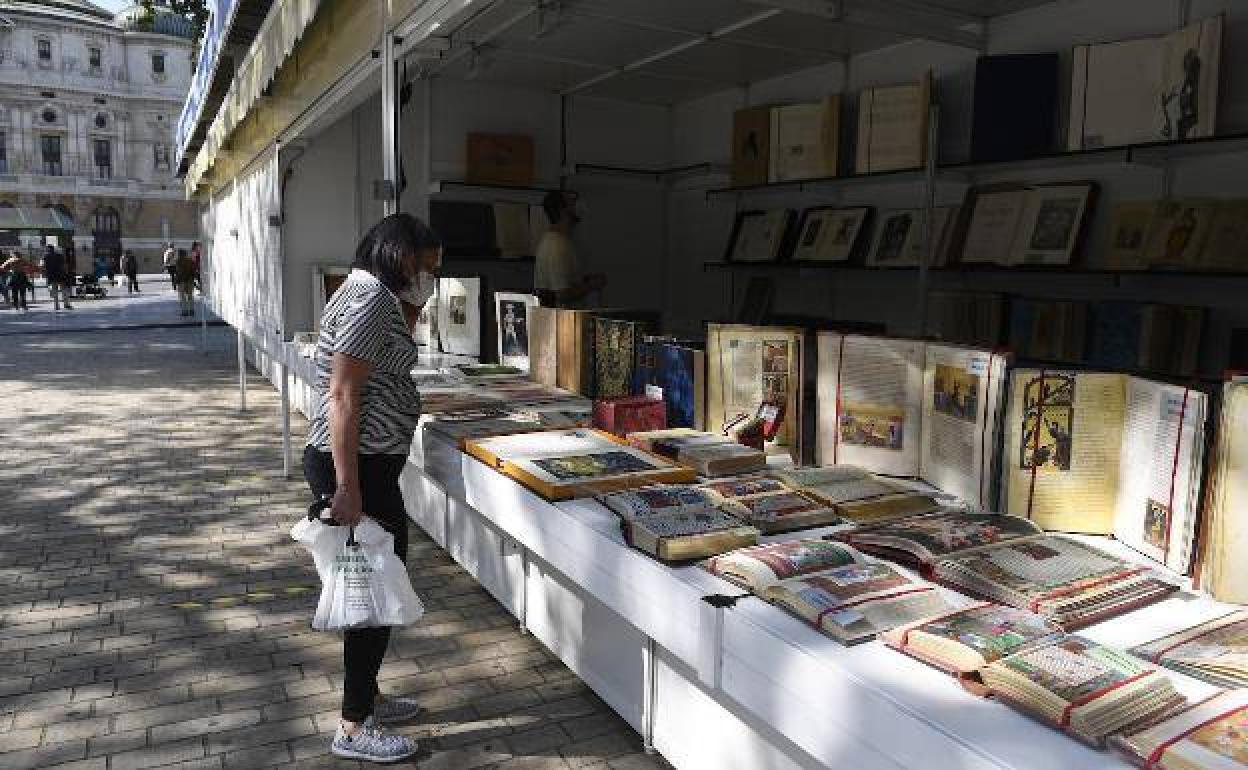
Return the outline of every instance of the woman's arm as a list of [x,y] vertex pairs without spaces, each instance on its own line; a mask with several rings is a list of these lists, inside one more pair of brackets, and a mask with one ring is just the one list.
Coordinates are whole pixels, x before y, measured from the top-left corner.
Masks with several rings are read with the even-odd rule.
[[342,525],[355,525],[363,514],[358,467],[359,430],[362,389],[374,366],[369,362],[345,353],[338,352],[333,354],[330,379],[327,392],[331,450],[336,474],[336,489],[331,507],[331,516]]

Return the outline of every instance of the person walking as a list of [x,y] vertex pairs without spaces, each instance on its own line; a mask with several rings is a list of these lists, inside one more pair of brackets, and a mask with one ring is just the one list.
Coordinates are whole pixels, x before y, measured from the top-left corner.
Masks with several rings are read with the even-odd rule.
[[198,290],[203,291],[201,273],[202,251],[200,242],[193,241],[190,251],[190,256],[194,264],[195,280],[195,285]]
[[171,286],[176,290],[177,284],[175,264],[177,255],[172,242],[169,242],[163,254],[162,259],[162,263],[170,278]]
[[26,294],[32,284],[23,259],[16,252],[0,266],[0,271],[6,271],[8,275],[8,281],[7,286],[10,296],[11,307],[16,311],[28,312],[29,308],[27,303]]
[[121,258],[121,271],[125,277],[125,281],[128,294],[133,293],[140,293],[139,285],[137,280],[138,268],[137,260],[132,251],[126,249]]
[[181,316],[194,316],[194,287],[195,277],[194,264],[185,249],[178,249],[174,267],[174,274],[175,286],[178,292],[181,311]]
[[[408,543],[407,518],[398,483],[420,415],[420,395],[410,373],[419,360],[410,325],[432,293],[441,244],[433,230],[412,215],[400,213],[383,218],[359,243],[350,275],[328,300],[321,321],[315,357],[317,398],[303,458],[304,475],[315,497],[331,500],[329,511],[337,524],[354,526],[366,513],[394,537],[395,552],[405,563]],[[340,723],[331,745],[333,755],[374,762],[395,762],[417,753],[415,740],[387,730],[386,726],[415,718],[422,710],[413,698],[381,696],[377,676],[391,636],[389,627],[349,630],[344,633],[344,680]]]
[[54,303],[54,310],[60,312],[62,300],[66,310],[72,309],[67,281],[68,280],[67,265],[65,256],[50,244],[46,247],[42,266],[50,296]]

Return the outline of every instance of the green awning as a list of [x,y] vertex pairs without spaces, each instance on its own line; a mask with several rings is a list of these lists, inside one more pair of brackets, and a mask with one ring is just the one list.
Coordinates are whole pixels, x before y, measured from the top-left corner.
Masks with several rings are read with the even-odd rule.
[[0,207],[0,232],[53,233],[73,233],[75,228],[73,221],[56,209],[46,208]]

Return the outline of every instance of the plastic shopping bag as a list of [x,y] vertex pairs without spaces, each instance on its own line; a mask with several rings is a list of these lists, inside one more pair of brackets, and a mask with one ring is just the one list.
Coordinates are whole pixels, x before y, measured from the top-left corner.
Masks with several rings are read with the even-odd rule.
[[411,625],[423,615],[424,607],[411,585],[406,569],[393,550],[393,537],[372,519],[366,517],[354,528],[337,526],[317,518],[303,518],[292,528],[291,535],[311,552],[322,583],[322,590],[312,625],[315,630],[341,630],[370,627]]

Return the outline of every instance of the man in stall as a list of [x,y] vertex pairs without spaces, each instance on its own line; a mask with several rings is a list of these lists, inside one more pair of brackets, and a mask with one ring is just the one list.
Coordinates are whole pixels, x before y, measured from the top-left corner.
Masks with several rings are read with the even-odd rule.
[[580,219],[577,194],[569,191],[551,191],[544,197],[543,206],[550,225],[537,247],[534,277],[534,288],[543,305],[549,307],[577,307],[590,295],[603,289],[606,284],[605,276],[600,274],[582,275],[572,239],[572,234]]

